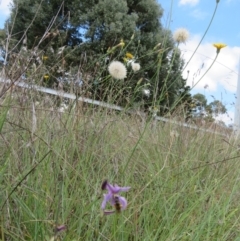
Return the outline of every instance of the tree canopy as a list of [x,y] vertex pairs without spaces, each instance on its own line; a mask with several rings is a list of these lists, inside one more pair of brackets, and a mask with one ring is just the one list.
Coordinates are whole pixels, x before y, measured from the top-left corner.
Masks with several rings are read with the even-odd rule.
[[208,104],[208,102],[205,96],[205,95],[198,93],[194,95],[193,96],[193,100],[195,101],[196,107],[196,111],[195,116],[203,118],[214,121],[214,117],[216,117],[221,114],[225,114],[227,111],[226,107],[224,105],[221,101],[217,100],[215,100],[211,102]]
[[[93,97],[102,100],[110,100],[105,91],[109,86],[110,81],[104,81],[108,75],[107,66],[109,62],[116,59],[122,62],[127,52],[131,53],[136,61],[141,64],[141,69],[136,73],[130,73],[127,80],[125,80],[115,89],[111,88],[112,94],[121,96],[117,103],[124,105],[130,102],[142,102],[145,108],[157,105],[161,113],[172,111],[180,104],[191,102],[191,96],[186,85],[186,80],[181,77],[183,63],[181,53],[172,37],[172,33],[161,25],[163,10],[156,0],[74,0],[70,1],[52,0],[13,0],[11,15],[7,21],[5,29],[11,29],[12,44],[20,43],[14,48],[20,51],[24,43],[24,39],[28,39],[26,45],[28,50],[38,49],[42,56],[47,56],[48,60],[44,62],[44,69],[56,83],[60,79],[64,79],[65,73],[73,73],[81,79],[83,86],[87,86]],[[115,48],[120,42],[124,42],[124,47]],[[142,94],[147,90],[147,95]]]

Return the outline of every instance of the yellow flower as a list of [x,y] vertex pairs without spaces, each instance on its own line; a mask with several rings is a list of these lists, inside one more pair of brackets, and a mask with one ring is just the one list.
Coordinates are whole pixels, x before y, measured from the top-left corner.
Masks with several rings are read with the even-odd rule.
[[50,79],[49,78],[49,75],[47,74],[45,74],[43,78],[46,80]]
[[131,53],[127,52],[125,55],[125,57],[123,57],[124,62],[127,63],[127,67],[133,60],[134,62],[134,57]]
[[135,58],[134,57],[131,53],[128,52],[125,54],[126,58],[131,59]]
[[221,49],[227,46],[226,44],[220,43],[216,43],[212,45],[215,47],[216,47],[217,51],[217,55],[219,53]]
[[45,62],[48,58],[48,56],[43,55],[42,58]]

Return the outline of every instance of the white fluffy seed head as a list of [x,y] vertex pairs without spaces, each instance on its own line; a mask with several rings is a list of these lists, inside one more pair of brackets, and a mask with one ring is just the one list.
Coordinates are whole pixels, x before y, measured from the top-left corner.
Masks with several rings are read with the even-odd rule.
[[188,40],[189,36],[189,34],[188,30],[187,30],[184,28],[180,28],[176,30],[173,35],[173,39],[178,43],[184,43]]
[[138,63],[133,62],[131,63],[132,69],[135,73],[136,72],[140,70],[140,64]]
[[142,90],[143,95],[145,95],[147,97],[151,96],[150,95],[150,90],[145,88]]
[[124,64],[118,61],[113,61],[109,64],[108,69],[108,70],[111,76],[116,79],[120,79],[120,80],[125,78],[127,76],[127,72],[126,68]]

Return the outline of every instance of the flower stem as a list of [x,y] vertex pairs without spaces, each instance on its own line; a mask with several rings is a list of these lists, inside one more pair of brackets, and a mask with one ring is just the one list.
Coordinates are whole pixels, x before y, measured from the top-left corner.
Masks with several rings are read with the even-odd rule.
[[114,225],[112,226],[114,226],[113,230],[114,234],[113,232],[114,240],[118,240],[118,236],[117,238],[118,234],[117,236],[118,232],[118,226],[119,220],[118,222],[119,216],[117,213],[114,215]]
[[212,63],[209,67],[197,82],[192,86],[191,90],[199,83],[208,72],[211,68],[215,62],[218,56],[218,53],[217,53]]
[[[213,61],[209,67],[197,82],[194,84],[190,90],[192,90],[203,78],[209,71],[211,69],[217,58],[219,53],[217,53]],[[171,110],[175,108],[179,102],[183,99],[185,95],[183,96],[177,100],[171,108]]]
[[216,2],[216,6],[213,14],[209,24],[206,30],[205,31],[205,32],[197,46],[190,58],[186,64],[182,71],[183,72],[186,68],[195,54],[203,40],[207,33],[211,25],[217,10],[218,4],[218,2]]

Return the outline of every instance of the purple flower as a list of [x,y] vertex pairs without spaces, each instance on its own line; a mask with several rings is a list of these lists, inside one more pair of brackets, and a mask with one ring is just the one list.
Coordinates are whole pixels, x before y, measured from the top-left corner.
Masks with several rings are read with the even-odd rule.
[[59,225],[61,226],[56,226],[55,229],[55,233],[58,233],[67,229],[67,226],[65,225]]
[[[104,212],[106,215],[114,213],[115,211],[120,212],[126,209],[127,205],[127,200],[123,197],[119,195],[118,196],[119,192],[125,192],[129,190],[131,188],[129,187],[120,187],[117,185],[111,185],[107,180],[103,182],[102,186],[102,190],[106,190],[109,192],[106,194],[104,194],[104,198],[102,203],[101,205],[101,209],[105,211]],[[111,203],[109,204],[115,208],[115,210],[106,211],[105,209],[108,202]]]

